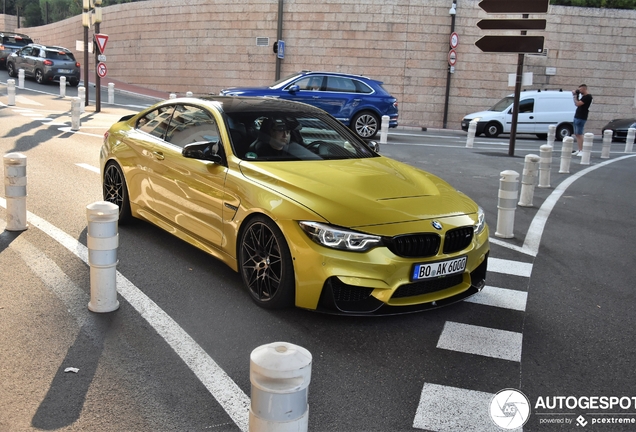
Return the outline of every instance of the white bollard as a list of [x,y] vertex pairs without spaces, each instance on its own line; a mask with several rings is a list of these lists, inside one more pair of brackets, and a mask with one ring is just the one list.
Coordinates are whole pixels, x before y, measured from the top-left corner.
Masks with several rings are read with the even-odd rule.
[[559,173],[569,173],[572,155],[573,141],[573,137],[569,136],[563,139],[561,155]]
[[539,178],[538,187],[543,188],[549,188],[550,184],[552,156],[552,146],[548,145],[542,145],[540,148]]
[[260,346],[253,350],[250,357],[251,404],[249,414],[249,432],[302,432],[308,430],[308,388],[311,376],[312,355],[309,351],[299,346],[284,342],[276,342]]
[[549,125],[548,128],[547,145],[551,147],[555,146],[554,145],[556,134],[556,125]]
[[382,144],[386,144],[387,142],[389,125],[389,121],[390,119],[388,115],[384,115],[382,116],[381,127],[381,134],[380,143]]
[[66,95],[66,77],[62,76],[61,78],[60,76],[60,97],[64,98]]
[[71,103],[71,130],[76,131],[80,130],[81,122],[80,118],[81,106],[81,100],[78,98],[72,98]]
[[474,140],[476,132],[477,122],[473,120],[469,123],[468,133],[467,137],[466,148],[473,148]]
[[90,301],[87,308],[93,312],[102,313],[111,312],[119,308],[119,303],[117,299],[116,274],[118,239],[118,229],[119,207],[115,204],[105,201],[99,201],[86,206],[88,223],[87,236],[88,260],[90,268]]
[[591,152],[593,145],[594,133],[585,133],[584,136],[582,155],[580,165],[590,165]]
[[108,104],[114,104],[115,88],[115,84],[113,83],[108,83]]
[[611,147],[613,135],[613,131],[611,130],[605,130],[603,134],[603,144],[601,156],[602,159],[607,159],[610,157]]
[[626,139],[626,144],[624,152],[627,153],[631,153],[633,150],[634,141],[636,134],[636,129],[634,128],[628,128],[628,131]]
[[187,92],[186,93],[186,97],[193,97],[193,92],[189,91]]
[[174,93],[170,93],[169,98],[170,99],[176,99],[177,97],[178,96]]
[[86,99],[85,101],[86,95],[86,88],[80,85],[77,89],[78,93],[78,97],[80,101],[80,113],[84,113],[85,111]]
[[533,207],[533,201],[534,191],[538,175],[538,165],[540,160],[539,156],[533,154],[525,155],[525,162],[522,176],[520,198],[518,205],[525,207]]
[[20,89],[24,89],[25,72],[24,69],[19,69],[18,74],[18,88]]
[[8,100],[7,105],[10,106],[14,106],[15,104],[16,93],[15,80],[13,79],[8,79],[7,82],[7,90]]
[[514,238],[514,220],[518,195],[518,183],[519,173],[511,170],[507,170],[500,173],[500,185],[498,195],[498,215],[495,236],[502,238]]
[[27,229],[27,214],[26,207],[27,185],[27,176],[26,172],[27,158],[23,153],[7,153],[3,158],[5,178],[6,216],[7,220],[6,231],[23,231]]

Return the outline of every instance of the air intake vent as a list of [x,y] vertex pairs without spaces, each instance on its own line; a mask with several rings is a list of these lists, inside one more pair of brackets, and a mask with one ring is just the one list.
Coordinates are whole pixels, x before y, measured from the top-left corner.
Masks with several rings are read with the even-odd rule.
[[445,235],[443,252],[446,254],[451,254],[463,250],[469,246],[473,237],[474,229],[471,225],[470,227],[465,227],[449,230]]
[[385,241],[389,249],[395,254],[402,257],[427,257],[437,255],[441,241],[439,234],[413,234],[411,235],[407,235],[394,237]]
[[269,46],[269,38],[267,37],[257,37],[256,40],[256,46]]

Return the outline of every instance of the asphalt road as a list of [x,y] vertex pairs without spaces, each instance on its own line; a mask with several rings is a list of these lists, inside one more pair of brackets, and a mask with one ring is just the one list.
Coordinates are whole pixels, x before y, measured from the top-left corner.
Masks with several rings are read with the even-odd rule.
[[[70,101],[56,96],[55,86],[33,88],[53,95],[21,90],[15,108],[0,104],[0,148],[2,154],[17,151],[28,156],[29,230],[17,233],[4,230],[5,207],[0,207],[0,430],[245,430],[250,391],[249,355],[257,346],[282,340],[307,348],[313,356],[309,401],[309,429],[313,431],[499,431],[490,416],[491,400],[501,389],[518,389],[528,397],[530,412],[524,431],[594,430],[605,431],[635,430],[636,424],[616,422],[636,418],[634,359],[634,291],[630,283],[636,254],[629,241],[635,237],[634,157],[621,153],[625,144],[614,143],[610,160],[600,159],[600,141],[596,142],[589,167],[573,158],[570,174],[557,174],[560,143],[556,143],[550,188],[536,188],[533,206],[516,209],[514,239],[494,239],[500,173],[505,170],[523,171],[523,155],[537,153],[543,142],[531,136],[517,138],[516,157],[507,156],[508,140],[477,138],[473,149],[465,149],[465,133],[453,131],[392,130],[381,152],[442,176],[484,207],[493,237],[487,289],[469,301],[425,313],[381,318],[336,317],[295,309],[274,312],[260,309],[251,302],[237,274],[219,262],[144,221],[120,228],[119,265],[120,310],[106,315],[87,311],[90,289],[88,267],[82,257],[86,240],[86,205],[101,199],[97,157],[103,133],[118,118],[150,102],[130,95],[116,95],[117,106],[104,105],[98,115],[88,106],[79,133],[70,133]],[[607,409],[582,405],[594,397],[622,400]],[[507,420],[523,414],[522,404],[499,415]],[[0,103],[6,103],[6,87],[0,83]],[[79,368],[77,373],[63,371],[68,367]],[[552,404],[561,395],[562,406]]]

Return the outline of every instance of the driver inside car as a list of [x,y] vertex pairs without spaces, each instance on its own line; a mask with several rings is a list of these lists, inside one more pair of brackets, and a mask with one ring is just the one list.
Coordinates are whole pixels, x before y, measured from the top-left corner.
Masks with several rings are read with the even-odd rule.
[[253,152],[259,157],[265,157],[288,156],[287,150],[291,140],[291,126],[288,121],[280,118],[267,118],[262,121],[259,132],[259,135],[256,141],[250,145],[249,152]]

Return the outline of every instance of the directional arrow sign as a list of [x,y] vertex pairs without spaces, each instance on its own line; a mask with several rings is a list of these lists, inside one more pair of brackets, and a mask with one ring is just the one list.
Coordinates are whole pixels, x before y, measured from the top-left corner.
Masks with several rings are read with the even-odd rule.
[[108,39],[108,35],[104,34],[95,34],[94,36],[100,52],[102,54],[104,54],[105,49]]
[[485,19],[480,21],[476,24],[480,29],[487,30],[544,30],[546,27],[546,19]]
[[484,36],[474,44],[484,52],[515,53],[539,53],[543,52],[544,38],[543,36]]
[[519,13],[523,14],[528,13],[547,13],[548,10],[549,0],[482,0],[479,4],[480,8],[489,13]]

